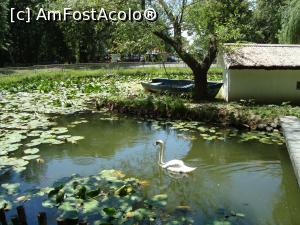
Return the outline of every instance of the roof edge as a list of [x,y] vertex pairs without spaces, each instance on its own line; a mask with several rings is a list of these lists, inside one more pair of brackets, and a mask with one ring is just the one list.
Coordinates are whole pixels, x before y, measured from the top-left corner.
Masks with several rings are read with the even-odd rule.
[[266,66],[250,66],[234,65],[230,66],[230,65],[225,69],[231,70],[229,69],[234,70],[251,69],[257,70],[261,69],[266,70],[300,70],[300,66],[268,66],[270,67]]
[[228,46],[245,47],[294,47],[298,48],[299,47],[300,49],[300,45],[294,44],[266,44],[250,43],[224,43],[224,46]]

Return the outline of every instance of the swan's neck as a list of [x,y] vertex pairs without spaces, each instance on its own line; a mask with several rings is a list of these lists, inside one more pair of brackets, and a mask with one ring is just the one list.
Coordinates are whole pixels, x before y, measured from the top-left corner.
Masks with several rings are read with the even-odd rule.
[[164,164],[163,160],[164,152],[164,144],[162,144],[160,145],[159,160],[159,164],[162,165]]

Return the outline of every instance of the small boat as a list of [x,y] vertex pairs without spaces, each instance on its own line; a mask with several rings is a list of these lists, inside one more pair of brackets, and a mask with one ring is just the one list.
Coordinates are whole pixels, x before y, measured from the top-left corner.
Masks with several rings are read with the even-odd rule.
[[[162,78],[151,79],[153,80],[150,82],[141,82],[141,84],[145,90],[150,92],[157,93],[163,92],[180,93],[188,93],[193,91],[195,85],[193,80],[179,80],[163,78]],[[211,97],[215,97],[218,93],[223,84],[224,83],[216,82],[208,82],[208,95]]]

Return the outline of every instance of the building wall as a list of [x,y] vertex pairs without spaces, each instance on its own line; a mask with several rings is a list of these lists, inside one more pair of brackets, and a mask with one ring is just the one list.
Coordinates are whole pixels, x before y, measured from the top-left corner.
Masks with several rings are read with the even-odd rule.
[[300,70],[253,70],[249,69],[245,70],[228,70],[224,69],[224,98],[228,101],[234,101],[242,99],[254,99],[258,102],[272,103],[272,102],[276,103],[280,102],[289,101],[299,103],[300,101],[300,89],[297,91],[297,82],[300,82]]

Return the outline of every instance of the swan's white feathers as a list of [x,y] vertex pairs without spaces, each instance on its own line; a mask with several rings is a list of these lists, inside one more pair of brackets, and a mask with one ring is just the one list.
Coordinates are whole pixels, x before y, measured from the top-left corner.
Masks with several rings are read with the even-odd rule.
[[164,163],[166,164],[161,165],[161,167],[168,170],[172,172],[179,173],[188,173],[193,171],[197,168],[191,167],[189,167],[185,165],[183,161],[179,160],[171,160],[171,161]]
[[189,173],[195,170],[197,168],[193,167],[189,167],[185,165],[183,161],[179,160],[172,160],[165,163],[163,161],[163,156],[164,142],[160,140],[159,140],[155,142],[157,143],[155,144],[160,145],[161,149],[160,150],[160,162],[159,162],[161,167],[171,172],[178,173]]
[[166,168],[173,167],[179,167],[184,166],[184,162],[180,160],[172,160],[168,162],[166,162],[166,163],[162,165],[162,167],[168,169]]

